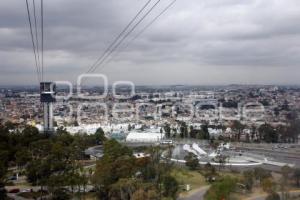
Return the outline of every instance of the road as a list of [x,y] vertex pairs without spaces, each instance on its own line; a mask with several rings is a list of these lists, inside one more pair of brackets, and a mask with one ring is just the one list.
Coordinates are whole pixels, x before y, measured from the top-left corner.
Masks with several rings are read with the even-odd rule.
[[291,148],[287,150],[285,149],[280,149],[264,148],[263,146],[259,147],[248,145],[247,146],[245,145],[236,144],[235,147],[240,150],[243,150],[247,152],[254,153],[260,155],[264,155],[264,156],[273,158],[277,161],[293,164],[295,164],[297,168],[298,167],[300,166],[300,157],[299,153],[297,149],[291,149]]
[[[185,197],[181,197],[176,200],[204,200],[204,196],[207,191],[208,190],[210,186],[204,186],[193,192],[189,195]],[[260,194],[262,195],[258,195],[250,197],[249,197],[243,200],[265,200],[265,199],[267,195],[265,194]],[[295,196],[300,195],[300,190],[292,190],[294,191],[290,191],[289,193],[291,196]]]
[[[244,199],[245,200],[265,200],[265,199],[267,195],[265,194],[261,195],[259,195],[251,197]],[[292,196],[300,195],[300,190],[293,190],[295,191],[291,191],[288,193]],[[280,194],[280,193],[281,192],[277,193]]]
[[7,196],[12,199],[17,200],[28,200],[24,198],[19,196],[16,194],[14,194],[8,193]]
[[202,187],[193,192],[191,193],[193,194],[191,194],[186,197],[183,197],[177,199],[179,200],[204,200],[204,196],[207,191],[208,190],[210,186],[205,186],[203,187]]

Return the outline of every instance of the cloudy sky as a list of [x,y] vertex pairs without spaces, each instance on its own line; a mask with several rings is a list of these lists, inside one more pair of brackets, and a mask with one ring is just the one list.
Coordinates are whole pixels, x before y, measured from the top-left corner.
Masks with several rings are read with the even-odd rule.
[[[144,20],[123,44],[108,64],[103,65],[95,72],[106,74],[110,83],[119,80],[127,80],[139,84],[231,84],[235,83],[250,84],[300,84],[300,0],[177,0],[175,4],[150,27],[126,48],[128,42],[150,21],[173,0],[161,0],[150,15]],[[75,82],[79,74],[85,73],[106,48],[122,30],[148,0],[44,0],[45,52],[45,75],[47,80],[63,80]],[[25,0],[0,0],[0,84],[37,84],[32,47],[27,17]],[[152,0],[150,7],[158,0]]]

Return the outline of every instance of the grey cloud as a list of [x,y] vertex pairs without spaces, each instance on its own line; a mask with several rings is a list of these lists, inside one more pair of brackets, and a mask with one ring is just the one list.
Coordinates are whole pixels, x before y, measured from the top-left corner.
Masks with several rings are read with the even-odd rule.
[[[114,60],[103,69],[98,71],[106,73],[111,80],[120,79],[124,80],[128,79],[139,84],[155,82],[156,84],[179,83],[193,84],[234,83],[264,83],[299,83],[294,74],[299,74],[300,50],[300,2],[296,0],[259,0],[251,1],[229,0],[188,0],[177,0],[174,6],[138,38],[123,52],[119,52]],[[112,41],[142,6],[147,0],[91,0],[87,1],[77,0],[45,0],[45,53],[46,71],[49,79],[65,79],[74,81],[77,74],[85,72],[88,68]],[[28,83],[34,79],[34,64],[25,6],[25,1],[15,0],[5,0],[0,2],[0,84],[6,84],[14,79],[14,72],[22,72],[23,75],[18,75],[18,83]],[[160,5],[138,29],[133,33],[132,37],[172,0],[162,0]],[[257,74],[258,70],[272,76],[265,78],[261,76],[254,78],[248,75]],[[213,78],[203,77],[203,71]]]

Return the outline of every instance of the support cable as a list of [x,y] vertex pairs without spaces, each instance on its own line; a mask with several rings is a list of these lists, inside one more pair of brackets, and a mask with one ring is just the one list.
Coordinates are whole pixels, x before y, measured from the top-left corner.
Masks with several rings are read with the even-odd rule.
[[174,0],[164,8],[157,16],[141,29],[127,44],[106,62],[100,70],[102,69],[108,64],[122,52],[128,48],[137,38],[141,35],[154,23],[173,5],[177,0]]
[[104,58],[104,57],[116,43],[121,37],[128,29],[132,24],[144,10],[149,4],[152,0],[148,0],[146,3],[139,11],[134,17],[126,26],[121,32],[108,47],[104,52],[91,66],[87,72],[88,73],[96,66],[98,62]]
[[43,0],[41,0],[41,66],[42,70],[41,75],[42,73],[42,81],[44,81],[44,9]]
[[35,62],[37,77],[39,83],[41,81],[40,72],[37,60],[36,50],[36,46],[35,45],[33,32],[32,28],[32,24],[31,20],[30,11],[29,7],[28,0],[26,0],[26,5],[28,17],[29,24],[31,37],[32,44],[33,48],[33,52],[35,57]]
[[32,0],[33,4],[33,11],[34,21],[35,37],[35,41],[37,56],[37,60],[39,67],[39,69],[41,69],[40,54],[39,45],[39,41],[37,24],[36,9],[35,0]]
[[142,17],[133,27],[129,30],[115,46],[110,50],[108,54],[106,54],[100,62],[91,69],[90,68],[89,72],[94,72],[97,68],[98,67],[102,65],[106,59],[107,58],[120,46],[123,42],[136,28],[153,10],[158,4],[161,0],[158,0]]

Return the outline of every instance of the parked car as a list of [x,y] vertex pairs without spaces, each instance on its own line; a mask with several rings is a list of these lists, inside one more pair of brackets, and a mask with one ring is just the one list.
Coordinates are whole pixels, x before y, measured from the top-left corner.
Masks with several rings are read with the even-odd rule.
[[94,188],[91,189],[87,191],[89,192],[93,193],[91,192],[96,192],[96,189]]
[[44,189],[43,190],[39,189],[38,191],[39,193],[48,194],[48,191]]
[[23,193],[29,192],[33,192],[33,190],[31,189],[24,189],[20,191]]
[[19,193],[20,191],[20,189],[19,188],[15,188],[10,190],[9,189],[8,193]]
[[11,176],[7,179],[11,181],[17,180],[17,177],[15,176]]

